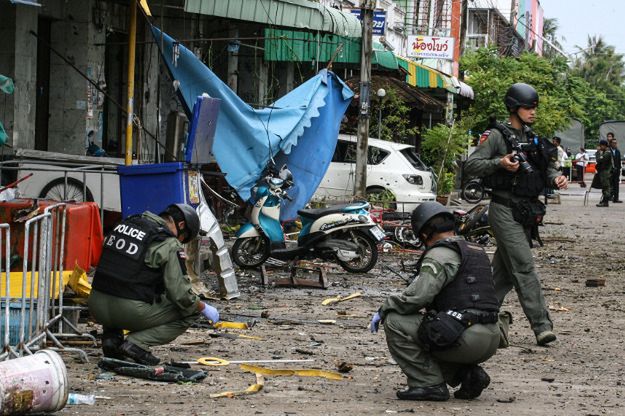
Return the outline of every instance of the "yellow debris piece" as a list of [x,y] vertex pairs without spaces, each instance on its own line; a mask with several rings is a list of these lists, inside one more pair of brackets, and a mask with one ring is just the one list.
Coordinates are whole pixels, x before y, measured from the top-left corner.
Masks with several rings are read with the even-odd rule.
[[[22,298],[22,286],[24,279],[24,273],[20,271],[18,272],[10,272],[9,281],[9,298]],[[38,297],[38,289],[39,283],[37,271],[32,279],[30,271],[26,273],[26,282],[25,293],[26,298],[31,298],[31,286],[34,286],[33,296],[34,298]],[[0,296],[5,297],[6,295],[6,273],[2,272],[0,275]],[[73,272],[69,271],[64,271],[62,275],[63,285],[63,289],[66,287]],[[57,277],[56,287],[50,287],[50,292],[54,299],[58,299],[59,289],[59,278]]]
[[254,394],[258,392],[263,389],[264,383],[264,379],[262,375],[257,373],[255,374],[256,378],[256,384],[250,385],[247,389],[240,391],[227,391],[219,393],[210,394],[209,397],[212,398],[233,398],[237,396],[241,396]]
[[319,377],[331,380],[344,380],[347,378],[337,372],[314,369],[273,369],[247,364],[241,364],[240,367],[243,371],[252,372],[266,376],[290,376],[313,377]]
[[147,3],[147,0],[140,0],[140,5],[146,14],[146,15],[151,17],[152,15],[149,7]]
[[68,285],[74,292],[78,297],[87,298],[90,293],[92,288],[90,283],[88,282],[86,272],[76,264],[75,268],[70,277]]
[[356,292],[345,297],[341,297],[340,295],[333,298],[328,298],[322,301],[322,305],[325,306],[333,304],[340,302],[342,302],[360,297],[364,295],[360,292]]
[[227,328],[230,329],[249,329],[249,327],[247,323],[243,322],[237,322],[219,321],[213,325],[214,328],[219,329]]

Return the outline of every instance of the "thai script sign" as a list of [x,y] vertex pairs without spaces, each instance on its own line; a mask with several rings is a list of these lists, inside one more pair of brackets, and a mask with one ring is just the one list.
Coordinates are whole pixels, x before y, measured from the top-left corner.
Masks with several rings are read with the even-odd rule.
[[[372,34],[378,36],[384,35],[386,22],[386,12],[381,10],[375,10],[373,17],[373,23]],[[358,19],[362,21],[361,9],[357,8],[355,9],[350,9],[350,12],[355,15]]]
[[421,58],[440,59],[453,60],[454,50],[454,38],[450,37],[424,36],[420,35],[408,36],[408,57]]

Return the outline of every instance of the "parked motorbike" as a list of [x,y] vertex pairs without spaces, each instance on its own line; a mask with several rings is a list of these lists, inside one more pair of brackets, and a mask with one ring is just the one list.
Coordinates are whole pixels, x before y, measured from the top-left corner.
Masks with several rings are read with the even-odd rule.
[[482,178],[473,178],[465,183],[462,188],[461,197],[466,201],[470,203],[478,203],[487,196],[490,196],[492,193],[490,188],[486,188],[483,183]]
[[489,204],[485,203],[476,205],[468,211],[460,210],[454,210],[453,214],[454,214],[456,225],[456,233],[465,237],[465,239],[482,245],[487,245],[495,241],[493,232],[488,222],[488,216]]
[[375,266],[378,256],[377,243],[385,238],[385,233],[373,220],[369,214],[369,202],[357,202],[320,209],[307,209],[299,210],[302,226],[295,247],[287,247],[282,226],[279,220],[282,199],[290,199],[286,191],[293,185],[291,172],[285,166],[278,172],[270,168],[268,173],[252,191],[253,206],[249,222],[243,225],[237,233],[237,239],[232,248],[232,258],[237,265],[244,268],[258,267],[270,257],[285,261],[297,259],[307,259],[318,258],[337,262],[344,270],[354,273],[365,273]]

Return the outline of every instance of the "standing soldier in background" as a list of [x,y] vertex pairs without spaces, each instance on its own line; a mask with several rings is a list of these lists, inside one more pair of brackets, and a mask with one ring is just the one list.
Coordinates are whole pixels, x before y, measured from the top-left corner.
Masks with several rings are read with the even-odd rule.
[[609,144],[613,159],[613,169],[611,177],[611,196],[612,202],[617,203],[623,203],[619,198],[620,175],[622,163],[621,162],[621,153],[617,146],[618,146],[618,142],[614,137],[613,133],[609,132],[607,136],[608,136]]
[[541,283],[536,272],[531,250],[531,239],[545,212],[545,206],[537,199],[545,187],[566,188],[569,181],[556,169],[557,149],[548,141],[537,137],[529,127],[535,120],[539,97],[533,86],[522,83],[511,85],[503,100],[509,112],[508,122],[495,124],[487,140],[480,144],[464,165],[467,175],[483,177],[486,184],[494,189],[488,217],[498,245],[492,262],[496,294],[500,304],[511,290],[515,288],[522,307],[529,321],[538,345],[544,345],[557,340],[541,288]]
[[602,196],[600,202],[595,206],[600,207],[609,207],[609,200],[612,194],[611,189],[613,162],[612,152],[608,148],[608,141],[602,138],[599,142],[599,146],[596,155],[596,166],[597,172],[593,180],[593,188],[598,188],[602,189]]

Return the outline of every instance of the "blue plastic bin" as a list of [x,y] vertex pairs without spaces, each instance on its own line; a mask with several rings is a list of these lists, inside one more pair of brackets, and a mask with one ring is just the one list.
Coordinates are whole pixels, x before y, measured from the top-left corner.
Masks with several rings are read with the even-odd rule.
[[[22,306],[21,299],[11,299],[9,302],[9,345],[15,346],[19,341],[20,315]],[[5,310],[6,300],[0,300],[0,345],[3,345],[5,333]],[[24,331],[26,340],[28,336],[28,329],[30,317],[30,300],[26,300],[25,311],[25,326]],[[36,329],[36,322],[34,316],[31,325],[31,332]],[[33,314],[36,315],[36,300],[33,310]]]
[[120,182],[122,213],[123,219],[130,215],[139,214],[147,210],[157,214],[161,212],[169,205],[173,203],[185,203],[188,185],[186,181],[186,172],[184,162],[169,162],[167,163],[122,166],[118,167]]

